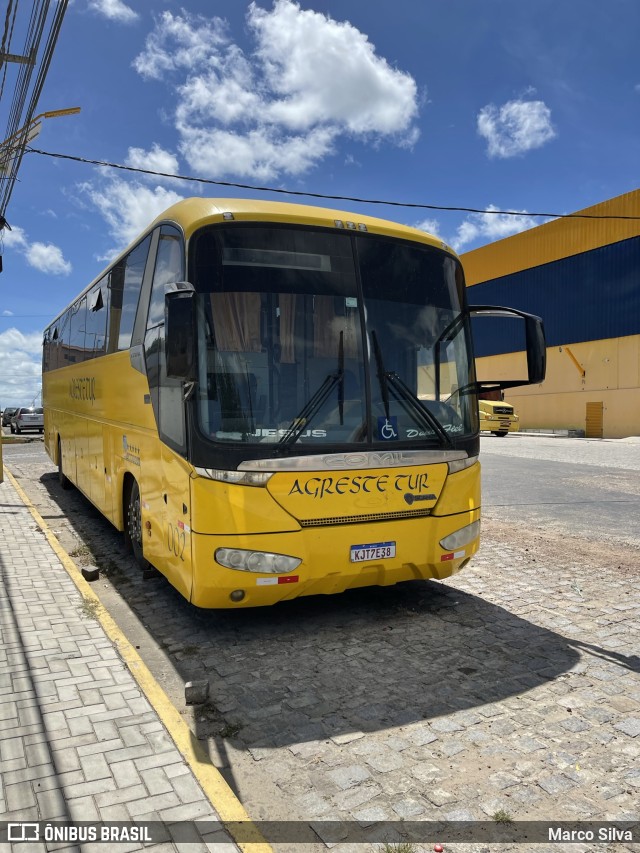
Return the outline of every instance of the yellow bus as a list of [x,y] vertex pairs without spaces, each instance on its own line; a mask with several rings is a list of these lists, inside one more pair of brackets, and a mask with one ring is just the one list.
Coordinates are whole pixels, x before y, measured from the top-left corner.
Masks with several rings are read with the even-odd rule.
[[194,605],[205,608],[260,606],[304,595],[334,593],[357,587],[448,576],[462,568],[479,548],[480,490],[478,392],[472,346],[471,317],[482,313],[514,318],[526,328],[528,376],[497,384],[502,387],[543,381],[545,366],[544,332],[539,318],[509,309],[468,306],[462,267],[453,250],[425,232],[376,218],[308,206],[263,201],[194,198],[171,206],[46,328],[43,349],[43,395],[46,447],[63,488],[73,484],[120,530],[142,569],[156,568]]
[[479,407],[480,431],[488,431],[499,437],[503,437],[512,432],[518,432],[520,428],[519,417],[513,405],[505,402],[501,390],[492,392],[487,392],[478,402]]

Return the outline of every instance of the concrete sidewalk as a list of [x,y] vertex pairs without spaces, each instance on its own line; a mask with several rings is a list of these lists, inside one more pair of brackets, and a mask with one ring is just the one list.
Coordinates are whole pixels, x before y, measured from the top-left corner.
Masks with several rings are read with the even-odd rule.
[[[12,849],[22,831],[20,827],[9,828],[6,822],[87,822],[101,825],[154,822],[152,843],[132,840],[122,843],[82,843],[82,850],[200,850],[233,851],[240,849],[224,828],[223,820],[248,820],[245,811],[212,765],[192,757],[189,734],[174,708],[163,708],[164,695],[136,653],[103,610],[94,594],[27,499],[14,478],[7,471],[0,489],[0,850]],[[67,841],[47,842],[41,825],[25,829],[23,838],[34,839],[14,849],[45,850],[79,850],[81,845]]]

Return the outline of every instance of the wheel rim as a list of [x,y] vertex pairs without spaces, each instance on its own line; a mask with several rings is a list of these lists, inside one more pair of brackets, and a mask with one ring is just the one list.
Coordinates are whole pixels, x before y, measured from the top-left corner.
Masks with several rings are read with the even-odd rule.
[[140,509],[140,499],[138,489],[134,488],[129,502],[128,525],[128,529],[129,537],[135,552],[142,552],[141,514]]

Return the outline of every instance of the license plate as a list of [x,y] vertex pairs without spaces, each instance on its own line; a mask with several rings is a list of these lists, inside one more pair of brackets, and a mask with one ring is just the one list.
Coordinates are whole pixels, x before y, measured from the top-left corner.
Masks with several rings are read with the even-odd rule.
[[351,562],[359,562],[372,561],[394,557],[396,556],[396,541],[383,542],[354,545],[350,547],[350,558]]

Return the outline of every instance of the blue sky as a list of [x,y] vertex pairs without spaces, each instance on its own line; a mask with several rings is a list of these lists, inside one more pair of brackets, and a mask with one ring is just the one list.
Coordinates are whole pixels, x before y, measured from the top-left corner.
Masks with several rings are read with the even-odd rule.
[[[519,216],[432,211],[344,202],[310,202],[384,217],[431,230],[462,252],[543,222],[530,213],[574,211],[637,188],[640,129],[639,3],[635,0],[484,0],[226,0],[139,0],[74,0],[69,4],[37,112],[80,106],[81,114],[46,120],[33,146],[42,150],[216,180],[407,203],[519,211]],[[193,195],[258,197],[288,200],[283,196],[152,177],[27,153],[6,214],[12,230],[3,232],[3,271],[0,277],[0,406],[25,404],[39,398],[42,330],[149,222],[175,200]],[[0,99],[0,122],[7,122],[11,98]]]

